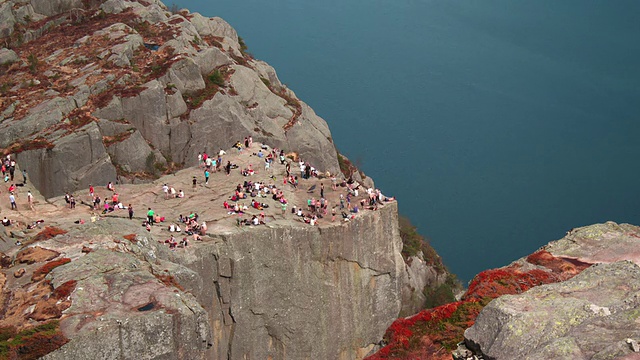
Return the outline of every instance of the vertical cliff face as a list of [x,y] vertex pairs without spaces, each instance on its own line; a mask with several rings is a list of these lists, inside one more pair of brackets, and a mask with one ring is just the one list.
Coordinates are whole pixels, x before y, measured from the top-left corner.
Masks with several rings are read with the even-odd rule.
[[[376,212],[370,212],[347,223],[320,228],[281,225],[250,231],[221,235],[217,244],[198,250],[198,255],[175,259],[202,276],[202,287],[192,289],[209,314],[213,333],[212,358],[224,358],[228,353],[232,359],[256,358],[301,359],[309,358],[346,359],[362,358],[379,342],[385,329],[400,311],[401,301],[400,294],[405,268],[400,252],[402,245],[397,228],[397,207],[392,203]],[[201,280],[192,285],[200,286]]]
[[[181,251],[172,251],[145,232],[127,240],[120,238],[114,243],[114,234],[139,231],[138,227],[125,220],[109,219],[69,233],[39,245],[70,257],[73,261],[55,269],[48,278],[55,288],[71,280],[77,281],[76,289],[71,295],[71,304],[61,319],[61,328],[71,341],[45,358],[50,360],[78,358],[125,359],[256,359],[361,359],[372,350],[401,309],[401,290],[405,276],[405,265],[400,253],[402,245],[398,232],[396,203],[390,203],[376,211],[366,212],[352,220],[315,228],[298,222],[281,221],[262,228],[238,228],[213,234],[213,239]],[[93,250],[84,256],[80,251],[88,239]]]

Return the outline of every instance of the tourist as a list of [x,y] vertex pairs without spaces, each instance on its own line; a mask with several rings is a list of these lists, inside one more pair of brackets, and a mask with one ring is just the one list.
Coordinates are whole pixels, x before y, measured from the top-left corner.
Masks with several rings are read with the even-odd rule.
[[208,185],[209,178],[210,174],[208,168],[206,168],[208,169],[204,171],[205,183],[205,185]]
[[128,211],[129,219],[132,220],[134,214],[134,210],[132,204],[129,204],[127,208],[128,208]]
[[93,188],[92,184],[90,184],[89,189],[90,194],[91,198],[94,198],[94,186]]
[[17,210],[17,206],[15,197],[13,192],[11,192],[9,198],[11,205],[11,209],[13,210]]
[[175,196],[178,198],[184,198],[185,195],[183,190],[180,190],[178,194],[178,195]]
[[75,197],[72,194],[70,197],[70,209],[75,209],[76,203]]
[[196,188],[197,182],[196,176],[193,176],[192,182],[193,188],[194,189]]
[[149,206],[147,214],[148,223],[149,225],[153,225],[154,221],[154,217],[155,213]]
[[167,184],[166,183],[162,186],[162,190],[163,190],[165,196],[165,200],[167,200],[169,197],[169,188]]
[[11,225],[11,221],[5,216],[3,220],[2,221],[2,225],[6,227],[7,226]]
[[31,210],[33,211],[34,209],[34,204],[32,192],[28,191],[27,196],[28,203]]

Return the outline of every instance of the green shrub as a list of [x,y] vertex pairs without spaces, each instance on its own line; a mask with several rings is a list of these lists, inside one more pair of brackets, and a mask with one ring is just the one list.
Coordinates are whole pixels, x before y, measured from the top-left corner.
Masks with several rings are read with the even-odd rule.
[[223,86],[225,85],[225,81],[224,77],[220,71],[218,70],[214,70],[208,77],[209,81],[214,84],[219,86]]
[[427,286],[423,289],[423,293],[426,299],[425,298],[424,308],[428,309],[432,308],[455,301],[455,292],[462,288],[455,275],[449,274],[446,281],[442,284],[436,287],[431,287]]
[[242,37],[238,36],[238,42],[240,46],[240,49],[243,54],[248,50],[248,47],[244,41]]
[[29,54],[27,58],[29,66],[29,70],[32,74],[36,74],[38,66],[39,66],[39,60],[35,54],[31,53],[32,54]]

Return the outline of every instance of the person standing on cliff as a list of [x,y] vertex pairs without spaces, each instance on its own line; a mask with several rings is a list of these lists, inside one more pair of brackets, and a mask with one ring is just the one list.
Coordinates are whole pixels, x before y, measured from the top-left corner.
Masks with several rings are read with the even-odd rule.
[[11,192],[9,198],[11,205],[11,209],[13,210],[17,210],[17,206],[15,197],[13,192]]
[[208,183],[210,175],[210,174],[208,169],[204,171],[205,183],[205,185],[208,185]]
[[90,184],[89,190],[91,198],[93,199],[94,197],[94,188],[92,184]]
[[324,185],[325,184],[321,183],[320,192],[320,196],[323,200],[324,196],[325,198],[324,193]]
[[31,210],[34,211],[33,196],[31,192],[29,191],[28,190],[27,196],[28,204]]
[[162,188],[163,191],[165,196],[165,200],[167,200],[169,197],[169,188],[167,184],[165,183]]
[[147,221],[149,225],[153,225],[155,212],[149,207],[148,209],[147,216]]
[[130,205],[129,203],[128,207],[128,211],[129,219],[132,220],[134,214],[134,210],[131,203]]
[[230,174],[231,167],[231,163],[232,162],[228,161],[225,167],[225,171],[227,176],[231,175]]

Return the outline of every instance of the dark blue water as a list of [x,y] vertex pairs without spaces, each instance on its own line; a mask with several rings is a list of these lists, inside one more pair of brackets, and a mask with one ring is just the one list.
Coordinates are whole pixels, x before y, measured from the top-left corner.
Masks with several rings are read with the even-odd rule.
[[230,23],[245,40],[251,53],[275,66],[281,79],[329,123],[338,149],[360,165],[386,194],[399,197],[401,211],[425,234],[453,272],[466,281],[483,269],[502,266],[561,236],[571,228],[608,220],[640,224],[640,165],[640,1],[478,1],[374,0],[362,1],[255,0],[193,1],[175,2],[207,16],[221,16]]

